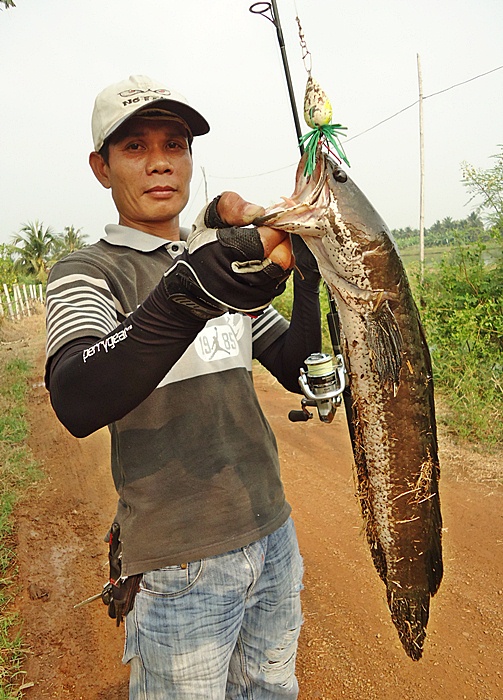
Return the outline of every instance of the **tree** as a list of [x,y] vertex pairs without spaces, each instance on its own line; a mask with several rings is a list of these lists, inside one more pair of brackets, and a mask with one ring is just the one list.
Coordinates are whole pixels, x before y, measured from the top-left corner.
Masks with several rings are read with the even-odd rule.
[[55,235],[54,242],[53,255],[54,259],[59,259],[75,251],[83,248],[86,246],[85,239],[87,239],[87,235],[81,233],[81,228],[77,229],[72,225],[64,228],[64,233]]
[[493,235],[503,238],[503,145],[498,145],[501,150],[498,154],[491,156],[496,162],[494,166],[486,170],[472,166],[466,162],[462,164],[463,183],[472,195],[470,201],[477,199],[481,200],[477,208],[477,212],[484,215],[485,220],[492,228]]
[[16,276],[14,268],[14,263],[13,259],[12,246],[4,244],[0,244],[0,284],[13,284],[16,280]]
[[47,278],[47,269],[53,257],[54,243],[54,233],[50,227],[44,228],[43,223],[36,221],[24,224],[18,234],[13,237],[13,251],[15,260],[14,264],[15,268],[29,275],[33,275],[38,281],[45,282]]
[[[15,2],[14,4],[13,0],[0,0],[0,5],[4,5],[5,8],[14,7],[15,7]],[[4,9],[2,8],[0,7],[0,9]]]

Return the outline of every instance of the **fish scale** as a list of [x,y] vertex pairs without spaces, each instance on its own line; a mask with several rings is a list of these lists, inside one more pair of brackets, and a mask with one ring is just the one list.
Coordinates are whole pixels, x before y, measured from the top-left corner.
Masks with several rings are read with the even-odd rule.
[[349,382],[349,393],[345,400],[352,443],[360,504],[373,563],[386,587],[388,605],[402,645],[409,657],[417,661],[422,656],[431,599],[438,589],[443,575],[441,538],[442,524],[438,486],[439,467],[430,354],[404,268],[387,226],[351,178],[342,183],[334,177],[335,163],[319,148],[313,175],[304,175],[306,154],[298,165],[295,192],[284,204],[272,207],[256,222],[301,235],[316,258],[320,271],[338,308],[342,345]]

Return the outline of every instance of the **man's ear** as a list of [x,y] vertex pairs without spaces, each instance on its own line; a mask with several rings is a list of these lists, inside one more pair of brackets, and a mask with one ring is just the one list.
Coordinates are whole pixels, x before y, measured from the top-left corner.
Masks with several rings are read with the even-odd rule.
[[102,185],[104,187],[108,189],[111,187],[109,176],[109,169],[103,158],[100,153],[94,151],[90,153],[89,159],[89,163],[92,170],[95,176]]

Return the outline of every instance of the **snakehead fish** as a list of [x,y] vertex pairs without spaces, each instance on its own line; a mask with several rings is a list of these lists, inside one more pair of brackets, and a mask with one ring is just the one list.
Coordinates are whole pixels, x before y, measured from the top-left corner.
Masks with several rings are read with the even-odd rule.
[[386,587],[388,605],[401,642],[407,654],[414,660],[421,658],[429,614],[430,598],[438,589],[443,574],[441,543],[442,523],[438,488],[439,468],[430,356],[418,313],[400,257],[386,225],[362,192],[350,178],[344,179],[334,162],[320,150],[312,176],[304,176],[305,153],[297,170],[296,187],[292,197],[266,211],[266,215],[256,222],[301,235],[317,260],[320,271],[338,308],[342,340],[351,398],[346,403],[357,477],[358,495],[373,562]]

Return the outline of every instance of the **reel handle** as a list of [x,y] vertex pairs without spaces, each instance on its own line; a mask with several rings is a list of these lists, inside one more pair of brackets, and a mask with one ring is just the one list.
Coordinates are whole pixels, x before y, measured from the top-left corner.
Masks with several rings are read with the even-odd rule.
[[302,410],[291,410],[288,414],[288,419],[292,422],[305,422],[311,419],[313,414],[308,414]]
[[288,415],[289,420],[292,422],[305,422],[313,418],[313,414],[307,408],[307,406],[316,407],[316,401],[303,398],[301,401],[302,410],[291,410]]

